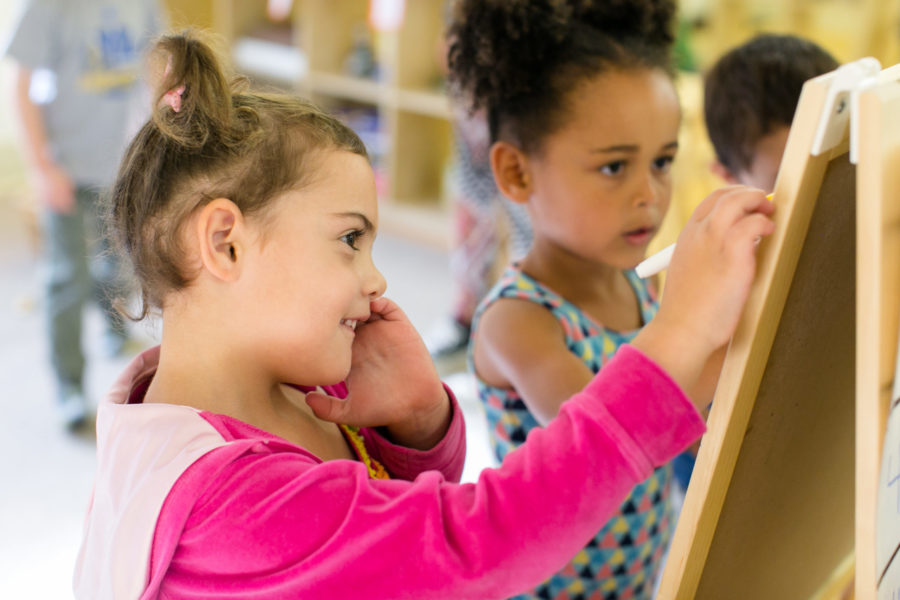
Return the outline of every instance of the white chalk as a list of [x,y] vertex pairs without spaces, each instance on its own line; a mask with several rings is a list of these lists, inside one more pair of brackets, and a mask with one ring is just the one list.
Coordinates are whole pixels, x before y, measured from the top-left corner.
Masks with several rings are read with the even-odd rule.
[[649,257],[637,265],[635,269],[636,274],[641,278],[646,278],[656,274],[668,267],[675,249],[674,243]]

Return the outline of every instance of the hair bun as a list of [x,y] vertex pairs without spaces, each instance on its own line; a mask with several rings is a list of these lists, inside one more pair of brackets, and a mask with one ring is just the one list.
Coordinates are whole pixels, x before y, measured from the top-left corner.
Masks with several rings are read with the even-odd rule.
[[572,18],[592,27],[599,34],[621,39],[630,38],[641,38],[651,45],[669,46],[674,42],[673,22],[676,12],[676,4],[669,0],[582,0],[570,2],[573,7]]
[[676,10],[673,0],[460,0],[455,6],[454,18],[448,30],[451,92],[462,94],[473,110],[484,107],[490,112],[497,107],[505,107],[541,93],[561,70],[574,67],[590,67],[601,60],[614,65],[637,56],[653,55],[651,62],[667,62],[656,57],[667,56],[674,40],[673,19]]
[[157,64],[157,72],[161,72],[158,89],[154,95],[153,121],[164,136],[174,143],[191,148],[202,148],[212,137],[229,131],[233,126],[233,112],[232,93],[228,79],[208,36],[189,30],[178,34],[167,35],[160,38],[153,51]]

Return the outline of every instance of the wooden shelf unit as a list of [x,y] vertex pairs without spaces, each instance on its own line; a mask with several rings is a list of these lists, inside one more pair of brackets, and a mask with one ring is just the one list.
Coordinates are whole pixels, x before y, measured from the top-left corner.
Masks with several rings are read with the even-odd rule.
[[[212,27],[233,50],[243,40],[272,48],[271,56],[295,52],[297,67],[286,76],[262,63],[257,69],[236,59],[236,68],[260,84],[273,85],[302,95],[341,117],[346,111],[369,111],[377,123],[378,132],[360,132],[364,140],[377,139],[384,143],[369,148],[379,184],[379,194],[387,230],[442,248],[449,248],[451,231],[443,181],[452,148],[451,113],[448,98],[443,92],[442,55],[444,0],[418,0],[407,2],[402,26],[392,31],[373,31],[369,21],[369,0],[295,0],[290,19],[284,24],[273,24],[266,14],[266,0],[212,0]],[[378,68],[373,78],[349,75],[345,66],[358,36],[367,36]],[[428,223],[427,232],[415,230],[422,222]],[[443,220],[444,227],[433,226]]]

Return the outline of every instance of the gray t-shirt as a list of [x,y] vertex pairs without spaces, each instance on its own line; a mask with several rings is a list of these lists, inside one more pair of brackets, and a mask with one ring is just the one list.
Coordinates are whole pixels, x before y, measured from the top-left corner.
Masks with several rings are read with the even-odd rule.
[[107,186],[113,181],[126,142],[127,128],[141,87],[139,83],[144,71],[144,57],[150,41],[162,28],[162,14],[157,0],[27,0],[6,45],[5,54],[23,67],[33,70],[31,96],[41,107],[52,156],[80,186]]

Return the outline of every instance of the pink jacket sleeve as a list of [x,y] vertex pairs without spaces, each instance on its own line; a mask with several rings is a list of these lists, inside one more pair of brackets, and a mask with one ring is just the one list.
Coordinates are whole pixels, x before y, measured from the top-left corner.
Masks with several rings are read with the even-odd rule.
[[533,432],[523,446],[509,455],[500,468],[484,470],[476,484],[451,484],[436,470],[423,473],[413,481],[369,479],[364,465],[347,460],[311,464],[300,455],[279,451],[271,444],[240,455],[203,476],[208,485],[184,523],[158,525],[157,534],[178,540],[159,592],[159,598],[215,597],[332,599],[337,598],[503,598],[531,587],[559,569],[597,532],[635,484],[649,476],[653,468],[672,458],[704,432],[704,422],[668,375],[634,348],[625,345],[584,390],[567,402],[550,426]]
[[[450,425],[442,440],[431,450],[421,451],[394,444],[376,430],[371,428],[361,428],[360,432],[370,456],[381,463],[394,478],[412,480],[425,470],[437,470],[448,480],[458,482],[463,472],[466,444],[464,421],[455,396],[451,389],[444,384],[444,388],[450,400],[453,413]],[[321,386],[326,393],[339,398],[346,398],[348,391],[344,382],[329,386]],[[297,389],[304,392],[314,391],[314,387],[299,385],[292,385]]]
[[453,415],[449,428],[440,442],[431,450],[421,451],[394,444],[374,429],[364,428],[361,432],[370,455],[381,463],[394,478],[412,480],[423,472],[431,470],[440,472],[447,481],[458,482],[463,472],[466,444],[464,419],[452,390],[445,385],[445,390],[451,401]]

